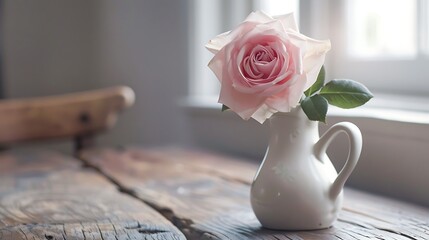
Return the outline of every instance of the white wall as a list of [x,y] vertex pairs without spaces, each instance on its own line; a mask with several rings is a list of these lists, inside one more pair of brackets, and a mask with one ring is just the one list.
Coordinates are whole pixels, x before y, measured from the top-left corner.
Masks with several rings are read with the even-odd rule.
[[5,0],[3,9],[4,31],[4,72],[5,96],[10,97],[22,97],[46,95],[82,90],[95,87],[94,82],[93,70],[94,18],[93,13],[95,6],[91,1],[46,1]]
[[139,1],[135,0],[120,1],[108,0],[96,0],[92,1],[82,0],[40,0],[36,1],[18,0],[5,0],[4,5],[5,71],[4,75],[5,95],[10,98],[49,95],[117,85],[128,85],[136,91],[136,103],[133,108],[124,113],[117,126],[100,141],[104,144],[119,145],[131,144],[154,145],[185,144],[186,140],[186,132],[181,109],[176,102],[187,93],[187,40],[188,34],[187,29],[188,13],[186,1],[150,0]]
[[132,110],[127,113],[114,131],[112,136],[121,139],[121,143],[130,144],[159,145],[182,144],[186,143],[186,127],[182,110],[177,103],[186,95],[188,87],[187,65],[188,61],[187,46],[188,32],[187,28],[188,20],[188,9],[186,1],[156,0],[134,1],[122,1],[108,0],[106,1],[98,1],[98,27],[97,65],[98,71],[97,86],[124,84],[128,85],[136,91],[136,103]]

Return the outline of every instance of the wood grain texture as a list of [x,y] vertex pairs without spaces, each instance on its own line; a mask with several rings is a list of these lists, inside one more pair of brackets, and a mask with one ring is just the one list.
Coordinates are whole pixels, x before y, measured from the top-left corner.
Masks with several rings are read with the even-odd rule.
[[132,105],[134,100],[134,93],[129,87],[112,87],[98,90],[55,96],[14,100],[4,100],[0,101],[0,139],[0,145],[8,145],[19,142],[40,139],[81,137],[78,144],[82,145],[84,141],[83,137],[89,136],[109,128],[115,124],[117,117],[119,111]]
[[136,196],[155,208],[182,230],[189,239],[394,239],[398,240],[413,239],[423,240],[429,238],[429,213],[428,209],[349,189],[345,191],[344,207],[340,214],[339,219],[332,228],[316,231],[298,232],[273,231],[262,228],[251,211],[249,199],[250,184],[257,168],[256,164],[203,153],[184,151],[176,149],[160,149],[156,150],[126,149],[118,150],[107,149],[82,152],[81,158],[88,164],[98,169],[125,191]]
[[21,239],[98,239],[102,240],[113,239],[169,239],[180,240],[186,238],[179,230],[160,214],[142,202],[126,194],[120,193],[115,185],[114,185],[103,176],[92,169],[83,168],[80,162],[74,159],[51,153],[5,153],[0,155],[0,239],[4,240]]

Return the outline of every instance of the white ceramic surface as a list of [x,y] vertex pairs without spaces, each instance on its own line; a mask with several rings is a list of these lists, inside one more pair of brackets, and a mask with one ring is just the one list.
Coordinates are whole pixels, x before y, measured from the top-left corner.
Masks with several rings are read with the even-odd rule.
[[[270,142],[264,159],[253,181],[251,188],[251,202],[254,213],[263,226],[270,229],[289,230],[311,230],[327,228],[331,226],[336,219],[341,208],[343,196],[342,191],[345,182],[353,170],[359,158],[362,146],[362,138],[360,130],[353,124],[348,122],[339,123],[333,126],[319,139],[318,122],[309,121],[300,107],[289,113],[277,113],[270,120],[271,128]],[[349,139],[350,147],[349,156],[342,170],[337,173],[326,153],[326,149],[334,137],[341,132],[347,133]]]

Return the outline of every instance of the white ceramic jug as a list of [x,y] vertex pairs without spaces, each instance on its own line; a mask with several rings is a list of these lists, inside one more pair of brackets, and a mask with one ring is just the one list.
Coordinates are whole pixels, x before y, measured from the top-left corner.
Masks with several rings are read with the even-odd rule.
[[[362,138],[360,130],[353,123],[345,122],[334,124],[319,140],[318,122],[310,121],[300,107],[294,109],[289,113],[277,113],[270,120],[270,142],[264,159],[253,181],[251,188],[251,202],[254,213],[263,226],[270,229],[287,230],[306,230],[321,229],[330,227],[336,219],[341,208],[343,195],[342,190],[345,182],[353,170],[359,158],[362,146]],[[349,138],[350,147],[348,159],[338,175],[326,153],[326,149],[334,137],[341,132],[345,132]]]

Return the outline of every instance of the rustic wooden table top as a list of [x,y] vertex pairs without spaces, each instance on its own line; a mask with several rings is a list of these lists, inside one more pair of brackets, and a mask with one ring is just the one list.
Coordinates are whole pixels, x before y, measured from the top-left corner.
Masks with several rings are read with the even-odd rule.
[[344,206],[336,223],[329,229],[304,232],[273,231],[262,228],[251,211],[249,200],[249,192],[250,184],[257,167],[255,163],[205,153],[175,149],[102,149],[83,152],[79,160],[50,152],[30,153],[0,153],[0,239],[206,239],[371,239],[429,239],[429,209],[349,189],[345,191]]

